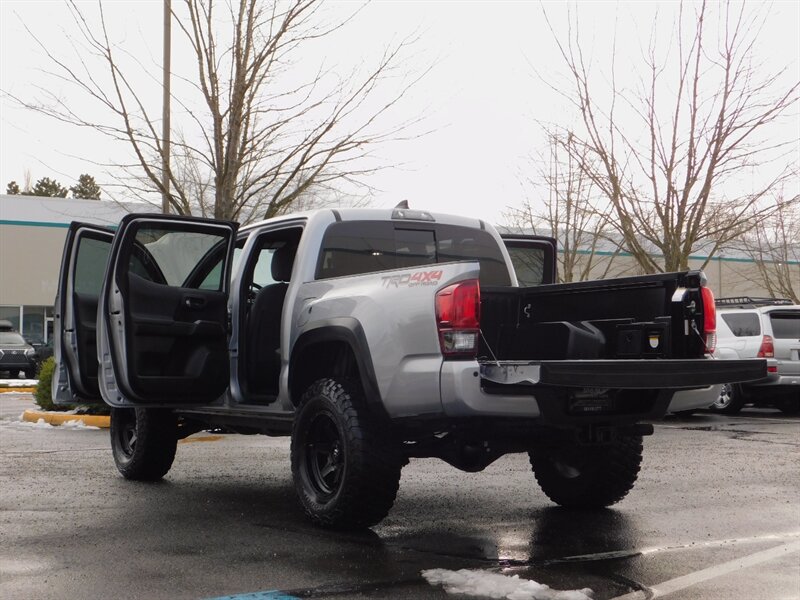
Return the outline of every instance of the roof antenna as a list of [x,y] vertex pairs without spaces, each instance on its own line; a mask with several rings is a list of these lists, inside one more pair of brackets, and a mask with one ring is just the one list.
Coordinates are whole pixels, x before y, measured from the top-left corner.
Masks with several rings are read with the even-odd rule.
[[393,208],[398,209],[409,209],[409,205],[408,200],[404,200],[400,202]]

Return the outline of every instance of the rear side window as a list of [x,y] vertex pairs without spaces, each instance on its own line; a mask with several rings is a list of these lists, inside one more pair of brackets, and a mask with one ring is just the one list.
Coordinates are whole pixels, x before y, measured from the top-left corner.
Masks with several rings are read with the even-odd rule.
[[83,234],[79,240],[75,262],[74,283],[74,292],[80,294],[99,296],[103,282],[108,256],[110,252],[111,240],[99,240]]
[[352,275],[456,261],[476,261],[480,263],[480,280],[483,285],[494,286],[510,286],[510,279],[506,265],[497,243],[488,232],[466,227],[443,225],[433,225],[419,226],[381,221],[351,221],[334,223],[326,230],[317,271],[317,279]]
[[782,311],[780,312],[771,312],[770,316],[773,333],[773,337],[777,339],[792,339],[800,341],[800,311]]
[[751,313],[726,313],[720,315],[726,324],[731,330],[736,337],[740,337],[757,336],[761,334],[760,323],[758,314],[750,312]]

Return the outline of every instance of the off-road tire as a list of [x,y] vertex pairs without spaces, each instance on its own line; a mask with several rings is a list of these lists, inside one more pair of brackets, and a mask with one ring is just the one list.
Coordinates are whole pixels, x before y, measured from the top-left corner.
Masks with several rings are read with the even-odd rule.
[[308,387],[302,398],[294,420],[291,442],[291,463],[295,489],[305,513],[316,525],[338,529],[361,529],[377,524],[387,515],[393,504],[397,493],[403,462],[400,445],[392,438],[389,426],[385,419],[368,410],[358,382],[325,378],[317,381]]
[[153,481],[160,480],[170,469],[174,460],[178,440],[177,431],[177,418],[171,411],[160,409],[138,408],[133,409],[113,408],[111,412],[110,434],[113,457],[118,470],[128,480]]
[[709,408],[714,412],[725,414],[738,414],[746,403],[740,386],[728,383],[723,385],[718,398]]
[[569,438],[558,439],[542,443],[529,452],[530,463],[536,479],[543,492],[555,503],[568,508],[603,508],[619,502],[633,487],[640,469],[643,447],[641,435],[620,436],[612,443],[601,445],[581,445]]

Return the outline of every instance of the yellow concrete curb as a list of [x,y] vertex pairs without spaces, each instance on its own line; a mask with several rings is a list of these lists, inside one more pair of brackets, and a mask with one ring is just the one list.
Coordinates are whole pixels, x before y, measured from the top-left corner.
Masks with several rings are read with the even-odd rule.
[[220,441],[224,437],[221,435],[206,435],[204,436],[190,437],[179,440],[178,444],[179,443],[186,443],[209,442]]
[[0,387],[0,393],[10,393],[14,392],[19,393],[32,393],[36,391],[36,387]]
[[29,422],[37,423],[41,418],[50,425],[61,425],[66,422],[71,421],[81,421],[87,426],[106,428],[110,428],[110,417],[101,415],[85,415],[26,410],[23,414],[23,420]]

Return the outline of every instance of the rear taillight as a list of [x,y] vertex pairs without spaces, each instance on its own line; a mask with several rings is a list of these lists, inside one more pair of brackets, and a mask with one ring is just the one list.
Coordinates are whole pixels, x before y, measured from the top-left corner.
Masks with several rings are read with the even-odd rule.
[[774,347],[773,338],[768,335],[764,335],[758,352],[757,357],[762,358],[774,358]]
[[477,355],[480,321],[480,291],[478,279],[472,279],[451,285],[439,291],[436,295],[436,316],[441,348],[443,355],[449,358],[473,358]]
[[703,305],[704,341],[706,348],[706,352],[713,353],[715,349],[717,339],[716,332],[716,312],[714,296],[710,288],[706,287],[701,287],[701,293]]

